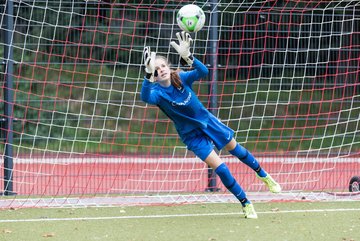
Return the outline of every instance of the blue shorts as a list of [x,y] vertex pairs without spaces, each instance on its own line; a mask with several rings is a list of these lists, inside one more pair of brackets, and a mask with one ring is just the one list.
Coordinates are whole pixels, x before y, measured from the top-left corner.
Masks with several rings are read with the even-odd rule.
[[234,133],[232,129],[225,125],[216,118],[210,118],[206,128],[198,128],[184,135],[180,136],[182,140],[187,147],[188,150],[190,150],[203,161],[207,158],[214,148],[214,144],[219,151],[223,148],[232,140]]

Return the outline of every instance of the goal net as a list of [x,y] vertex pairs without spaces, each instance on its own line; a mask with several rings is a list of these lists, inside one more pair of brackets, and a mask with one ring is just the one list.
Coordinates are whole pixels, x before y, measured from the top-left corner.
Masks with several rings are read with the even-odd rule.
[[25,0],[13,1],[4,0],[0,4],[0,75],[2,87],[1,96],[1,132],[0,191],[0,208],[48,206],[177,203],[234,201],[233,197],[204,163],[189,152],[179,138],[171,121],[156,107],[147,105],[140,100],[141,84],[145,74],[141,56],[145,46],[170,59],[174,68],[180,67],[177,53],[169,46],[169,42],[176,39],[175,33],[180,31],[175,19],[177,11],[186,4],[195,3],[203,9],[207,19],[204,28],[192,36],[194,40],[193,54],[209,68],[210,74],[193,86],[203,104],[234,131],[236,140],[252,152],[262,165],[282,186],[284,192],[278,196],[270,194],[249,168],[225,151],[218,152],[252,200],[345,198],[358,199],[356,188],[349,192],[349,179],[360,175],[360,83],[360,5],[358,1],[339,0],[333,1],[294,0],[262,1],[180,1],[72,1],[68,0],[44,1]]

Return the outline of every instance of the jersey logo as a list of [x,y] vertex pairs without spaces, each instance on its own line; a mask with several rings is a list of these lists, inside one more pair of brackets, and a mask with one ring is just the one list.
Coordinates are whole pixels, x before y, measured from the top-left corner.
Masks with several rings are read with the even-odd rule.
[[184,101],[180,102],[173,101],[171,102],[172,106],[185,106],[190,101],[192,96],[191,92],[187,92],[189,93],[187,97]]

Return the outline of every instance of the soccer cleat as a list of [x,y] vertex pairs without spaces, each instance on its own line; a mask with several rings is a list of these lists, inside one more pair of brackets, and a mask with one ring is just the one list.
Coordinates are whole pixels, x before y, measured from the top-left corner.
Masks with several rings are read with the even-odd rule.
[[280,193],[281,191],[281,187],[268,173],[266,177],[260,177],[257,173],[256,175],[257,177],[265,183],[268,188],[269,188],[270,192],[275,193]]
[[247,203],[243,208],[243,213],[244,211],[245,218],[252,219],[257,219],[258,217],[255,211],[253,204],[249,203]]

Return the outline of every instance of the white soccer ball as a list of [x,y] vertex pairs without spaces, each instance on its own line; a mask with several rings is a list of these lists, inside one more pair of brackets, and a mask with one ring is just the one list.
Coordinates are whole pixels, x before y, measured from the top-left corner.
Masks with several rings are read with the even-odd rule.
[[189,4],[184,6],[178,11],[177,16],[177,22],[179,27],[183,30],[189,33],[197,32],[202,29],[205,23],[206,17],[203,10],[199,7],[197,5]]

